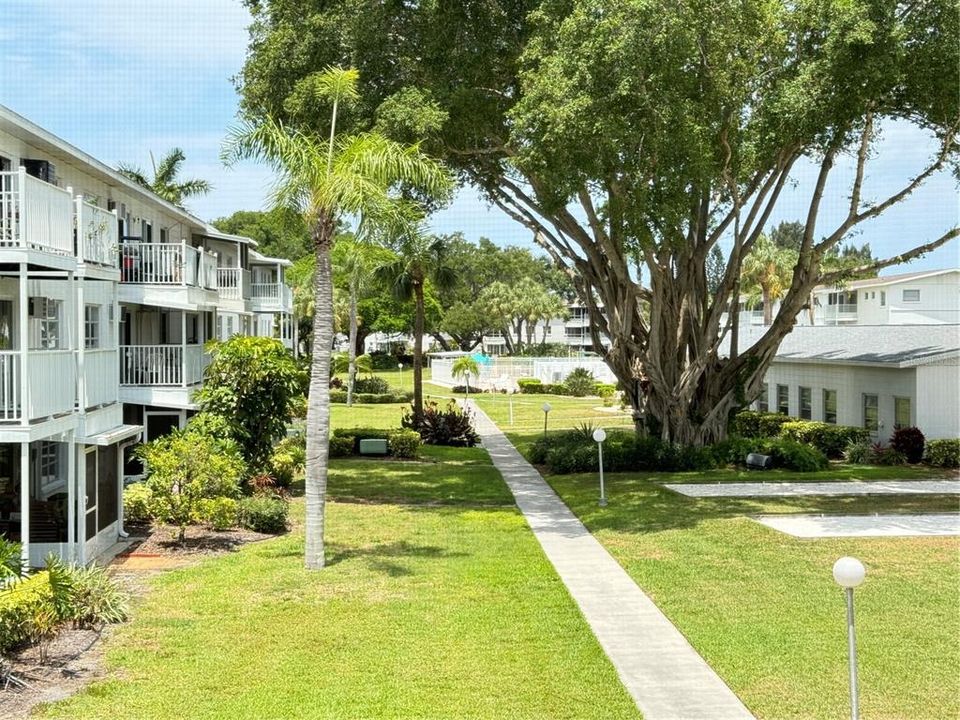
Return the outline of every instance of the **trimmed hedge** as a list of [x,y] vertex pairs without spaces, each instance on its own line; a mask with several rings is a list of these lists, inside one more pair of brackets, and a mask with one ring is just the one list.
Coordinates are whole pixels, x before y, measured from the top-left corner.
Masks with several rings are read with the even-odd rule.
[[563,396],[568,396],[572,394],[565,384],[553,384],[543,383],[536,379],[519,379],[517,382],[521,394],[547,394]]
[[44,610],[44,606],[53,606],[53,594],[48,571],[42,571],[20,580],[0,591],[0,652],[5,652],[29,640],[31,635],[33,617]]
[[271,534],[283,533],[287,528],[288,502],[280,498],[261,495],[240,499],[237,515],[240,525],[256,532]]
[[848,445],[869,440],[870,434],[866,429],[850,426],[837,425],[814,421],[798,420],[790,420],[780,425],[779,436],[799,442],[809,444],[815,447],[829,458],[840,459]]
[[[381,394],[361,393],[354,393],[353,399],[355,403],[362,404],[394,404],[407,403],[411,401],[413,396],[412,392],[395,390],[390,392]],[[346,403],[347,399],[347,390],[336,390],[330,389],[330,402],[339,404]]]
[[361,440],[372,439],[386,439],[388,443],[388,454],[394,457],[403,458],[415,458],[419,456],[419,449],[422,444],[420,434],[413,430],[398,428],[388,430],[377,428],[336,428],[330,438],[330,457],[347,457],[359,455],[359,444]]
[[960,467],[960,439],[940,439],[927,441],[925,451],[924,459],[929,465],[937,467],[954,468]]
[[405,429],[388,430],[387,436],[388,446],[388,450],[391,455],[398,458],[414,459],[419,456],[420,448],[422,441],[419,433],[413,430]]
[[776,413],[767,413],[756,411],[742,411],[733,418],[730,427],[731,434],[747,438],[766,438],[779,436],[782,425],[796,419]]

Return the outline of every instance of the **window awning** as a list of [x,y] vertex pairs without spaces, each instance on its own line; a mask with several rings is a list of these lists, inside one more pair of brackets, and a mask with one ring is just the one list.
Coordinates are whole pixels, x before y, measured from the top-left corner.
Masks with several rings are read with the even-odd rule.
[[90,445],[107,446],[138,436],[142,433],[143,427],[140,425],[128,425],[124,424],[98,434],[91,436],[79,438],[79,442]]

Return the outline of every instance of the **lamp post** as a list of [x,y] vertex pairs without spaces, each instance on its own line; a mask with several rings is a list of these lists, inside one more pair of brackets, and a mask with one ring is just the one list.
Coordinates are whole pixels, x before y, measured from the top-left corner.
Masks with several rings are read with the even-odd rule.
[[845,589],[847,612],[847,620],[851,716],[852,720],[859,720],[859,709],[857,679],[857,664],[854,615],[853,589],[861,584],[865,577],[865,569],[863,565],[858,559],[844,556],[837,560],[833,567],[833,576],[836,582]]
[[400,390],[403,391],[403,377],[402,373],[403,369],[403,365],[402,363],[398,363],[399,376],[399,380]]
[[542,409],[544,413],[544,438],[547,434],[548,415],[552,407],[549,402],[543,402]]
[[600,492],[599,507],[607,507],[607,500],[605,496],[604,477],[603,455],[602,451],[603,443],[606,438],[606,433],[603,428],[599,428],[594,431],[592,436],[598,447],[599,474],[600,486]]

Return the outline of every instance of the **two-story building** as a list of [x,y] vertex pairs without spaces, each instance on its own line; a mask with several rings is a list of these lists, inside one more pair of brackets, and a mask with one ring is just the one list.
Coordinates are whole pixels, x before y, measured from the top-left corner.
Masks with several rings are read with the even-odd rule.
[[[209,361],[204,342],[238,333],[278,336],[295,349],[290,290],[282,285],[285,261],[256,255],[249,238],[227,236],[26,119],[0,105],[0,535],[21,542],[25,561],[38,565],[49,551],[82,562],[97,555],[121,538],[123,476],[139,472],[126,451],[140,439],[151,439],[183,425],[196,407],[193,397]],[[237,318],[230,332],[219,332],[221,307],[225,317]]]

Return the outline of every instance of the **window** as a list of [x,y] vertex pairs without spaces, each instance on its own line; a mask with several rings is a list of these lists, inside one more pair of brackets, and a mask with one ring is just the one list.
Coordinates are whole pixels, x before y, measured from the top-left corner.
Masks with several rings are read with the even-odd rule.
[[865,291],[863,294],[863,298],[864,300],[868,300],[869,298],[869,293]]
[[837,390],[823,389],[823,419],[825,423],[837,424]]
[[799,414],[802,419],[808,420],[812,419],[812,390],[808,387],[799,387]]
[[863,427],[872,433],[876,433],[879,429],[879,409],[878,396],[874,394],[863,394]]
[[789,388],[785,385],[777,385],[777,412],[783,415],[789,415]]
[[761,412],[769,412],[768,384],[764,383],[763,382],[758,400],[758,410]]
[[159,239],[160,243],[168,243],[167,234],[167,228],[161,228],[159,232]]
[[920,302],[920,289],[904,289],[902,292],[902,302]]
[[886,302],[886,295],[885,291],[880,291],[880,305],[881,307],[885,306]]
[[61,315],[62,301],[39,297],[30,298],[29,305],[30,349],[52,350],[62,347],[61,330]]
[[895,428],[912,427],[911,416],[911,402],[910,398],[898,397],[895,400]]
[[85,305],[84,312],[84,347],[88,349],[100,347],[100,308],[96,305]]

